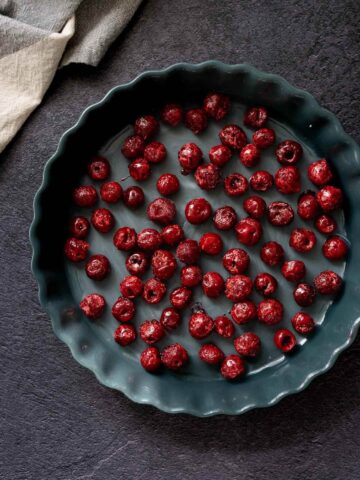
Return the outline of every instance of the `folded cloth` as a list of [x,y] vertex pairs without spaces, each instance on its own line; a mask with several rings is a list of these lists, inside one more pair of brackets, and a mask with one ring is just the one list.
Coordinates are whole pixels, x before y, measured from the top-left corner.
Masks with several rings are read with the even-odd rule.
[[96,66],[109,46],[125,27],[142,1],[139,0],[0,0],[0,154],[31,113],[40,103],[58,68],[71,63],[84,63]]

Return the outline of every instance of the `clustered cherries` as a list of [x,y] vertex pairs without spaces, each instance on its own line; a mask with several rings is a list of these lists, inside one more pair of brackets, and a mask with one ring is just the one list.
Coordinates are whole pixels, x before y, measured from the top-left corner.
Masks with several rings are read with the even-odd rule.
[[[337,262],[345,259],[348,251],[347,240],[336,234],[337,224],[331,213],[343,206],[342,190],[334,184],[334,176],[327,159],[320,159],[310,164],[306,173],[314,188],[303,192],[300,167],[303,150],[299,142],[289,139],[277,143],[275,131],[267,126],[268,113],[265,107],[255,106],[247,109],[242,123],[253,132],[249,135],[239,124],[228,123],[219,131],[218,138],[207,153],[208,159],[196,140],[183,144],[177,153],[180,174],[193,177],[195,195],[183,207],[185,220],[194,228],[207,223],[209,229],[196,239],[186,237],[180,221],[176,194],[182,189],[179,175],[166,172],[156,176],[155,185],[160,196],[149,200],[139,185],[121,186],[129,178],[138,183],[149,182],[169,153],[163,143],[155,139],[161,125],[153,115],[144,115],[135,119],[132,133],[122,144],[121,153],[128,161],[129,177],[118,181],[110,180],[111,166],[108,160],[100,155],[92,158],[87,166],[88,177],[97,185],[81,185],[73,191],[73,201],[77,207],[91,210],[89,217],[79,215],[71,219],[69,226],[70,237],[65,241],[64,252],[69,261],[77,263],[85,262],[85,273],[92,282],[103,282],[112,275],[112,265],[105,254],[90,252],[91,246],[87,240],[91,227],[99,234],[112,238],[113,246],[123,255],[127,274],[119,283],[119,296],[111,306],[111,315],[119,323],[113,338],[122,348],[131,345],[138,337],[146,346],[140,357],[141,366],[148,372],[156,372],[162,367],[175,371],[181,370],[189,361],[189,354],[181,343],[170,343],[160,350],[158,344],[182,324],[186,310],[191,308],[187,325],[188,335],[203,342],[197,351],[200,360],[213,368],[217,368],[226,380],[234,380],[246,374],[246,358],[255,358],[261,354],[261,339],[252,331],[236,332],[236,325],[244,327],[256,319],[262,324],[275,327],[273,340],[276,347],[284,353],[290,353],[298,345],[294,333],[286,328],[277,328],[285,316],[284,307],[276,297],[279,285],[274,273],[276,268],[292,287],[294,301],[301,309],[289,321],[296,334],[309,335],[317,325],[306,309],[315,302],[318,295],[336,295],[342,287],[342,278],[330,268],[318,273],[312,282],[306,281],[308,271],[304,260],[319,242],[319,237],[309,225],[311,221],[319,234],[327,236],[320,249],[327,262]],[[176,129],[182,122],[195,136],[200,136],[210,123],[223,120],[232,109],[229,96],[211,91],[205,98],[202,106],[184,110],[180,104],[169,103],[161,110],[161,121],[167,128]],[[131,226],[116,226],[117,221],[109,207],[120,202],[131,211],[145,207],[147,219],[155,225],[137,231]],[[279,230],[292,224],[297,215],[305,225],[291,229],[287,242],[294,255],[288,258],[282,245],[275,241],[262,241],[267,223]],[[106,299],[98,293],[90,293],[80,301],[80,310],[92,321],[99,319],[107,308]],[[212,318],[196,299],[196,290],[212,300],[224,295],[230,303],[229,313]],[[157,318],[146,319],[137,329],[133,323],[140,301],[155,306],[167,298],[168,303]],[[221,186],[229,199],[242,205],[245,215],[230,205],[214,206],[207,195]],[[266,271],[260,271],[252,279],[248,274],[254,245],[260,245],[259,255]],[[272,147],[278,168],[273,175],[260,167],[264,150]],[[203,271],[200,260],[205,257],[217,259],[226,275],[216,271]],[[232,342],[234,352],[227,355],[216,344],[216,335]],[[279,198],[267,204],[261,194],[272,189],[278,190]],[[238,246],[228,249],[224,246],[223,235],[232,235]],[[237,165],[232,173],[224,174],[224,167],[236,160]],[[177,275],[179,279],[178,285],[171,290],[166,283]],[[287,195],[297,199],[296,212],[286,199]],[[255,291],[262,298],[257,305],[251,297]],[[99,206],[99,199],[106,205]]]

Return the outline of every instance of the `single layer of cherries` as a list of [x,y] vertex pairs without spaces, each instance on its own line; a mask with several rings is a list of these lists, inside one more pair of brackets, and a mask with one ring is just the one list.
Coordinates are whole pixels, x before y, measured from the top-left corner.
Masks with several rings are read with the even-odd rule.
[[[285,227],[295,220],[295,213],[291,205],[281,199],[282,195],[300,194],[301,187],[300,165],[303,153],[302,146],[295,140],[285,139],[271,149],[280,165],[273,176],[266,168],[244,176],[242,166],[249,170],[267,159],[262,151],[273,146],[276,140],[275,130],[266,126],[268,111],[262,106],[250,106],[244,113],[243,124],[253,130],[250,139],[240,125],[228,124],[219,130],[220,143],[210,147],[207,163],[200,147],[190,139],[204,132],[208,125],[224,119],[230,110],[230,98],[222,93],[210,92],[200,105],[184,111],[180,105],[173,103],[165,104],[160,115],[161,121],[170,128],[178,126],[182,121],[189,130],[187,142],[178,151],[179,171],[185,175],[191,174],[195,189],[203,189],[203,196],[190,199],[184,206],[164,197],[175,195],[180,189],[180,182],[176,174],[165,172],[156,179],[156,189],[162,197],[149,199],[146,206],[147,219],[161,226],[161,232],[147,225],[138,233],[131,226],[121,225],[112,236],[115,248],[125,253],[124,262],[129,274],[120,280],[119,289],[121,294],[111,307],[111,314],[120,324],[114,333],[114,340],[123,348],[135,341],[138,334],[148,346],[140,355],[140,363],[147,372],[157,372],[161,366],[177,372],[189,362],[188,352],[180,343],[173,343],[160,350],[153,345],[180,326],[185,309],[191,310],[187,317],[189,334],[198,341],[215,334],[225,339],[234,338],[236,325],[244,325],[256,319],[267,326],[278,325],[284,318],[284,305],[274,296],[279,285],[272,271],[276,266],[286,280],[294,283],[293,300],[301,307],[310,307],[319,295],[336,295],[344,284],[339,274],[332,270],[320,271],[310,284],[305,281],[307,270],[303,260],[286,258],[283,246],[271,239],[261,245],[259,256],[270,269],[250,278],[246,273],[253,273],[248,251],[254,250],[264,235],[261,219],[265,217],[272,226]],[[91,185],[79,185],[72,193],[73,203],[78,207],[93,209],[87,216],[74,216],[69,225],[70,237],[65,241],[64,254],[72,262],[84,262],[85,273],[91,280],[100,281],[109,276],[111,267],[108,257],[99,253],[89,256],[90,244],[85,240],[92,227],[103,235],[115,227],[115,218],[110,210],[96,203],[115,204],[121,200],[128,209],[137,209],[145,204],[145,193],[137,184],[124,187],[118,182],[109,179],[111,168],[107,159],[98,155],[87,163],[87,174],[94,182],[100,182],[98,190]],[[308,222],[326,237],[321,246],[324,257],[332,262],[345,260],[349,247],[345,239],[336,233],[337,222],[330,214],[343,205],[343,192],[334,183],[334,175],[328,161],[322,158],[308,165],[307,174],[316,191],[306,190],[297,199],[297,215],[301,220],[288,236],[289,247],[302,254],[315,249],[317,238]],[[155,138],[161,125],[155,116],[148,114],[135,118],[133,133],[122,142],[121,151],[128,162],[129,176],[137,182],[149,181],[152,169],[167,159],[167,147]],[[237,354],[227,355],[213,342],[200,345],[198,356],[203,362],[217,367],[225,379],[234,380],[243,376],[247,368],[242,357],[257,357],[261,351],[261,338],[249,330],[239,335],[232,341]],[[246,247],[228,249],[222,256],[222,266],[231,276],[225,279],[218,271],[203,272],[199,259],[222,254],[225,240],[232,237]],[[213,319],[200,304],[192,302],[198,285],[202,288],[203,295],[214,301],[223,294],[230,302],[227,311]],[[171,305],[163,309],[158,318],[143,321],[137,330],[131,322],[137,313],[139,297],[151,306],[160,303],[166,296]],[[81,300],[80,309],[91,321],[100,318],[106,307],[105,298],[98,293],[90,293]],[[177,206],[184,211],[187,222],[195,227],[211,220],[218,233],[209,231],[203,226],[197,240],[186,237],[180,222],[176,224]],[[301,310],[291,317],[292,329],[301,335],[308,335],[315,329],[315,321],[309,313]],[[293,351],[297,344],[295,335],[285,327],[274,332],[274,343],[284,354]],[[208,197],[215,207],[216,189],[221,183],[230,203],[214,211]],[[268,205],[260,194],[248,195],[249,186],[255,192],[268,192],[274,184],[279,194]],[[178,260],[181,264],[179,287],[168,289],[166,284],[176,273]],[[241,170],[229,169],[234,152],[238,156],[237,165]],[[254,290],[265,298],[256,305],[251,297]],[[242,207],[248,216],[243,216],[236,206],[243,195]],[[150,265],[153,277],[142,280]]]

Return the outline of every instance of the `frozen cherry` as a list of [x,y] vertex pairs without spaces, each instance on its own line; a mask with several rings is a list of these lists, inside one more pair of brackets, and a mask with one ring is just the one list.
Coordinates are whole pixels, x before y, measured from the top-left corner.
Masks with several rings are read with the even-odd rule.
[[189,265],[197,263],[200,255],[200,249],[198,243],[194,240],[190,239],[186,239],[179,244],[176,250],[176,256],[181,262]]
[[146,255],[142,252],[137,252],[128,256],[125,263],[126,268],[131,275],[135,275],[139,276],[143,275],[146,271],[148,267],[148,263],[149,263]]
[[104,158],[100,156],[96,156],[98,157],[93,158],[87,167],[88,174],[90,178],[96,181],[97,180],[106,180],[108,177],[110,173],[110,165],[107,159]]
[[168,307],[163,310],[163,311],[160,318],[160,322],[161,324],[165,329],[172,330],[176,328],[180,325],[181,321],[181,317],[179,312],[173,307]]
[[220,139],[222,144],[232,149],[236,150],[240,150],[246,145],[247,141],[246,135],[244,131],[237,125],[232,124],[227,126],[223,127],[219,134]]
[[104,208],[100,208],[93,211],[91,218],[91,222],[96,230],[102,233],[107,233],[114,227],[115,221],[113,214],[108,209]]
[[93,207],[97,201],[98,197],[96,189],[92,186],[80,186],[73,191],[73,197],[72,197],[75,204],[81,207]]
[[257,314],[257,308],[254,302],[250,300],[244,300],[244,301],[236,303],[232,306],[231,315],[235,323],[239,325],[245,324],[252,320],[256,318]]
[[143,205],[144,203],[145,198],[143,190],[140,187],[136,186],[129,186],[123,193],[123,200],[126,206],[130,207],[128,208],[136,209]]
[[71,233],[74,237],[78,239],[82,239],[86,237],[88,234],[90,228],[90,224],[88,220],[84,217],[80,216],[76,216],[78,217],[75,217],[71,220],[69,228]]
[[132,275],[131,275],[124,277],[119,286],[121,294],[126,298],[132,299],[136,298],[140,296],[143,290],[143,283],[141,279],[136,276]]
[[158,370],[160,368],[161,364],[161,358],[160,353],[157,347],[152,346],[145,349],[141,354],[140,358],[140,362],[142,366],[146,371],[150,372],[154,372]]
[[273,129],[269,128],[262,128],[260,129],[255,131],[252,137],[253,142],[257,147],[261,149],[265,149],[273,145],[275,141],[275,133]]
[[330,212],[337,209],[337,208],[341,207],[343,201],[343,197],[342,190],[336,187],[328,185],[322,188],[316,195],[317,200],[321,208],[326,212]]
[[109,274],[110,270],[110,263],[107,257],[103,255],[97,254],[99,255],[94,255],[89,258],[85,266],[85,270],[88,277],[94,280],[103,280]]
[[335,220],[330,216],[326,214],[323,214],[318,217],[315,222],[315,226],[320,233],[326,234],[330,234],[334,232],[337,228],[337,224]]
[[285,279],[289,281],[290,282],[298,282],[305,276],[306,272],[305,263],[299,260],[292,260],[290,261],[285,261],[283,264],[281,268],[281,272]]
[[255,191],[265,192],[269,190],[273,185],[273,176],[268,172],[264,170],[260,170],[255,172],[254,173],[249,180],[251,188]]
[[185,215],[188,222],[192,224],[197,225],[203,223],[209,219],[212,213],[212,208],[210,204],[206,199],[202,198],[197,198],[192,200],[191,200],[186,204],[185,209]]
[[224,288],[224,281],[222,277],[219,273],[215,272],[208,272],[203,275],[202,283],[202,287],[204,294],[210,298],[215,298],[219,297],[222,292]]
[[240,196],[247,192],[248,188],[248,182],[246,178],[241,174],[236,172],[227,176],[224,180],[224,188],[227,195],[232,196]]
[[249,197],[243,201],[243,207],[247,214],[251,217],[258,220],[264,216],[266,212],[266,203],[263,199],[262,197],[255,195]]
[[257,311],[258,320],[268,325],[273,325],[279,323],[283,318],[283,305],[278,300],[274,299],[265,299],[258,304]]
[[207,191],[212,190],[216,188],[220,181],[220,177],[219,168],[212,163],[208,164],[203,164],[198,166],[195,172],[194,177],[197,184],[200,188]]
[[73,262],[79,262],[83,261],[87,257],[88,251],[90,247],[90,244],[84,240],[79,239],[75,238],[70,238],[66,240],[64,248],[64,253],[67,258]]
[[164,337],[165,333],[164,328],[158,320],[152,319],[154,320],[149,320],[145,321],[140,325],[139,329],[139,333],[142,340],[147,344],[152,345],[158,342]]
[[206,129],[207,125],[207,117],[204,111],[200,108],[188,110],[185,114],[185,123],[186,127],[190,129],[195,135],[202,133]]
[[281,263],[285,255],[283,247],[278,243],[274,241],[271,241],[266,243],[261,247],[260,256],[263,262],[272,267],[276,266]]
[[201,150],[196,144],[192,143],[188,143],[183,145],[180,149],[178,153],[178,158],[183,174],[187,174],[196,169],[199,164],[201,163],[203,155]]
[[130,299],[122,297],[119,297],[114,304],[112,308],[112,314],[114,318],[120,322],[126,322],[130,321],[134,318],[135,314],[135,306],[134,302]]
[[132,159],[143,156],[142,155],[144,150],[144,141],[142,137],[138,135],[134,135],[126,138],[122,146],[121,151],[124,156],[128,159]]
[[144,140],[148,140],[151,137],[156,134],[159,129],[159,124],[155,117],[151,115],[146,115],[137,118],[134,124],[134,128],[135,134],[141,136]]
[[319,212],[319,206],[314,193],[309,191],[302,194],[298,199],[297,212],[300,218],[304,220],[311,220],[315,218]]
[[168,196],[173,195],[179,191],[180,185],[179,181],[175,174],[167,173],[162,175],[161,175],[157,181],[156,186],[156,187],[158,191],[161,195]]
[[221,369],[220,370],[223,377],[228,380],[234,380],[244,375],[246,370],[245,363],[238,355],[233,354],[226,356],[221,365]]
[[122,197],[122,195],[123,191],[121,185],[117,182],[113,181],[109,181],[101,185],[100,191],[100,195],[103,201],[107,203],[112,203],[110,204],[117,203]]
[[286,226],[290,224],[294,219],[294,212],[291,206],[286,202],[276,201],[269,204],[267,212],[267,217],[270,223],[274,226]]
[[327,295],[336,294],[340,289],[342,285],[342,278],[336,273],[330,270],[326,270],[317,275],[314,280],[314,284],[317,291],[321,294]]
[[344,239],[339,236],[335,235],[328,238],[325,242],[322,247],[322,252],[325,257],[330,260],[342,260],[346,257],[348,250],[347,244]]
[[241,220],[235,226],[235,230],[236,236],[239,242],[245,245],[250,246],[257,244],[262,236],[263,231],[261,224],[258,220],[248,217]]
[[172,224],[174,225],[169,225],[164,227],[161,231],[161,236],[163,241],[166,245],[173,246],[177,245],[184,237],[184,232],[182,228],[177,224]]
[[204,234],[203,234],[199,241],[199,244],[201,252],[214,256],[219,254],[222,251],[223,247],[223,242],[221,238],[218,234],[214,233],[206,233]]
[[138,158],[130,163],[128,167],[129,169],[129,173],[132,178],[137,181],[144,181],[148,179],[151,173],[151,168],[149,163],[146,159],[142,158]]
[[301,189],[301,184],[300,173],[299,169],[295,166],[285,166],[278,169],[275,174],[275,185],[279,192],[285,194],[289,194],[298,193]]
[[261,341],[258,335],[254,333],[250,332],[246,332],[237,337],[234,341],[234,346],[237,353],[243,356],[250,357],[254,357],[258,356],[261,350]]
[[314,302],[316,298],[316,292],[313,286],[310,285],[306,283],[299,283],[293,292],[293,297],[297,304],[303,307],[312,305]]
[[230,273],[234,275],[241,274],[246,271],[249,265],[250,261],[249,255],[244,249],[234,248],[229,250],[224,254],[223,259],[223,265],[226,270]]
[[217,229],[223,231],[229,230],[233,228],[237,221],[237,215],[235,210],[230,206],[225,206],[217,209],[214,214],[213,219],[214,224]]
[[246,144],[242,149],[239,156],[241,161],[244,166],[249,168],[255,166],[260,160],[260,151],[255,145],[251,144]]
[[200,284],[202,280],[202,272],[201,268],[197,265],[191,265],[187,266],[184,266],[181,270],[180,276],[181,284],[184,286],[192,288]]
[[161,117],[163,122],[173,127],[176,127],[182,121],[183,111],[182,107],[180,105],[176,104],[166,104],[162,110],[161,113]]
[[163,143],[157,141],[153,141],[146,146],[144,150],[144,158],[150,163],[154,164],[158,164],[164,161],[166,157],[167,153],[166,149]]
[[210,162],[218,167],[222,167],[230,161],[232,154],[232,152],[230,148],[226,146],[221,144],[221,145],[214,146],[210,148],[209,155]]
[[315,247],[316,243],[316,237],[313,231],[309,229],[303,228],[297,228],[292,231],[289,240],[289,244],[292,248],[298,252],[302,253],[306,253],[310,251]]
[[176,215],[176,210],[175,203],[171,200],[163,198],[157,198],[151,202],[148,206],[147,211],[147,215],[150,220],[159,224],[164,225],[172,224]]
[[177,343],[175,343],[164,348],[161,354],[161,358],[163,365],[167,368],[171,370],[176,371],[183,367],[189,361],[189,357],[187,352],[185,348],[181,345]]
[[235,302],[239,302],[247,299],[252,292],[253,288],[253,283],[249,276],[239,274],[228,278],[225,283],[225,295],[230,301]]
[[187,307],[191,301],[193,295],[192,290],[186,287],[182,286],[175,289],[171,292],[170,297],[170,301],[173,307],[177,309],[181,310]]
[[259,107],[251,107],[246,110],[244,117],[244,124],[249,127],[256,129],[260,128],[264,126],[266,122],[268,117],[268,113],[266,108],[261,106]]
[[165,294],[167,289],[165,284],[159,280],[154,278],[150,278],[144,283],[144,287],[142,296],[145,301],[150,304],[156,304],[160,302],[163,298]]
[[125,346],[129,345],[135,341],[136,337],[136,331],[133,325],[131,324],[122,324],[115,330],[114,334],[114,338],[115,342],[124,347]]
[[153,255],[151,261],[152,269],[154,277],[155,277],[161,280],[167,280],[171,278],[174,274],[177,266],[176,260],[173,254],[166,250],[156,250]]
[[217,334],[222,337],[225,338],[230,338],[234,335],[235,331],[234,325],[233,324],[229,318],[225,315],[221,315],[217,317],[216,317],[214,321],[214,328]]
[[223,94],[219,93],[209,93],[205,98],[203,104],[203,108],[207,116],[208,116],[218,121],[223,119],[229,112],[230,108],[230,101],[229,97]]
[[257,292],[266,297],[273,295],[277,289],[278,283],[275,277],[268,273],[262,272],[257,275],[254,282],[255,290],[256,288]]
[[317,186],[323,186],[327,184],[332,181],[333,175],[330,166],[326,160],[327,159],[321,159],[310,164],[308,168],[308,177],[312,183],[313,183]]
[[214,323],[213,319],[202,310],[193,313],[189,320],[188,326],[189,332],[191,336],[197,339],[201,339],[205,338],[210,335],[214,328]]
[[204,362],[210,365],[216,365],[222,362],[225,356],[221,349],[215,345],[213,344],[205,344],[200,347],[199,354],[199,358]]
[[313,319],[308,313],[302,312],[298,312],[292,317],[291,322],[293,327],[295,331],[303,335],[305,335],[309,334],[313,331],[315,327],[315,323]]
[[102,295],[96,293],[92,293],[83,298],[83,299],[80,303],[80,307],[85,316],[90,319],[94,320],[100,318],[103,313],[105,309],[106,304],[105,299]]
[[300,144],[293,140],[286,140],[280,143],[279,143],[276,149],[275,154],[280,164],[287,165],[292,165],[298,162],[302,156],[303,150]]
[[159,232],[152,228],[144,228],[137,236],[137,244],[139,248],[145,251],[153,251],[157,250],[160,246],[162,242],[162,238]]
[[277,348],[279,348],[282,352],[287,353],[293,350],[296,345],[296,338],[292,332],[287,329],[280,329],[275,332],[274,337],[274,342]]
[[133,228],[125,226],[118,229],[115,233],[113,238],[113,242],[116,248],[122,251],[129,251],[133,249],[136,245],[137,241],[137,236],[136,232]]

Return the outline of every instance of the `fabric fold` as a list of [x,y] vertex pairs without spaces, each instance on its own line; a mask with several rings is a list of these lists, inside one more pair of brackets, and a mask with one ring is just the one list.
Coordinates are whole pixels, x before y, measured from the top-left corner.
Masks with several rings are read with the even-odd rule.
[[57,2],[50,2],[46,0],[0,0],[0,154],[11,140],[30,114],[40,103],[58,68],[73,63],[84,63],[97,66],[109,46],[124,29],[140,4],[142,0],[64,0]]

